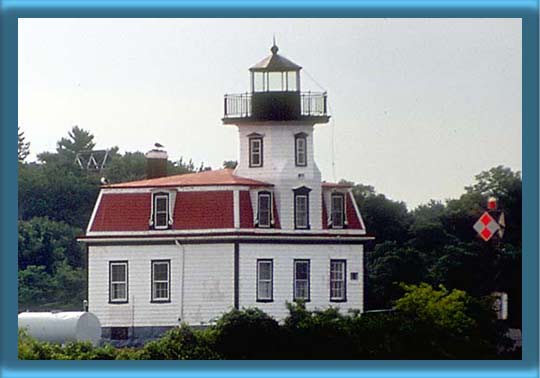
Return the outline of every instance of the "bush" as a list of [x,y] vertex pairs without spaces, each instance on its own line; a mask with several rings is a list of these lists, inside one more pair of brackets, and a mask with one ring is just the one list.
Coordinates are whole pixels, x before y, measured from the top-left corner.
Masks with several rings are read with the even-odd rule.
[[158,340],[147,343],[140,353],[135,353],[135,356],[145,360],[206,360],[219,359],[220,357],[213,349],[211,344],[209,335],[211,331],[207,330],[193,330],[186,325],[182,325],[178,328],[175,328],[169,331],[162,337]]
[[231,311],[223,315],[215,325],[203,330],[191,328],[185,325],[172,329],[159,339],[148,343],[141,349],[115,349],[109,345],[94,347],[88,343],[69,343],[64,346],[35,341],[24,332],[19,333],[19,359],[92,360],[96,359],[143,360],[280,359],[476,359],[515,358],[520,351],[512,352],[505,347],[504,326],[495,320],[489,298],[477,299],[460,290],[448,290],[442,286],[434,288],[426,284],[414,285],[403,285],[404,295],[397,302],[393,312],[341,314],[336,307],[320,311],[308,311],[303,303],[287,304],[290,313],[282,325],[261,310],[255,308]]
[[22,360],[111,360],[116,358],[118,350],[109,345],[98,347],[94,347],[90,342],[71,342],[67,343],[63,346],[59,344],[38,341],[28,336],[25,330],[19,330],[18,341],[18,358]]
[[215,326],[210,329],[214,339],[215,350],[226,359],[278,359],[283,358],[281,330],[277,321],[262,311],[256,308],[239,310],[235,309],[225,314],[220,318]]

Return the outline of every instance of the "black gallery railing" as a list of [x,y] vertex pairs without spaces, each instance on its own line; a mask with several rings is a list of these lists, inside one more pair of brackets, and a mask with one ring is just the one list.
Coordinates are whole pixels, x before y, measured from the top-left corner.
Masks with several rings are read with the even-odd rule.
[[[224,98],[224,118],[248,118],[252,117],[252,99],[253,93],[244,93],[240,94],[226,94]],[[303,92],[298,94],[300,98],[300,116],[327,116],[327,96],[326,92]],[[276,92],[277,97],[282,92]],[[258,96],[256,92],[254,96]],[[267,91],[266,94],[270,94]]]

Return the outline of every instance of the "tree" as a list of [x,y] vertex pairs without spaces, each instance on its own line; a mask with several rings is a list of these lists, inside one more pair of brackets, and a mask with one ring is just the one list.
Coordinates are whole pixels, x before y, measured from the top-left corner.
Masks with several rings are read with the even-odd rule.
[[30,148],[30,142],[26,142],[26,138],[23,131],[22,132],[19,125],[18,128],[18,160],[20,163],[24,162],[30,153],[29,146]]
[[62,138],[57,144],[57,152],[60,154],[73,155],[74,158],[78,152],[85,151],[91,151],[95,147],[95,143],[93,142],[94,136],[88,131],[78,127],[79,126],[74,126],[68,133],[69,138]]
[[68,133],[68,138],[62,137],[57,143],[56,153],[45,152],[38,154],[38,160],[39,160],[47,164],[56,164],[72,166],[75,168],[75,159],[78,152],[85,151],[92,151],[96,144],[93,142],[94,136],[88,131],[78,127],[79,126],[74,126]]
[[375,242],[379,243],[387,241],[395,241],[399,243],[403,243],[409,239],[409,235],[412,218],[404,202],[396,201],[392,201],[382,194],[377,194],[375,190],[372,186],[360,184],[353,185],[353,183],[341,179],[340,183],[347,183],[352,185],[352,192],[359,207],[368,233],[376,238]]
[[224,161],[223,164],[223,168],[235,169],[237,167],[238,163],[238,162],[234,160],[229,160],[231,161]]
[[77,237],[83,233],[80,228],[73,227],[63,222],[56,222],[44,217],[34,217],[28,221],[18,221],[18,263],[19,269],[25,269],[28,265],[45,266],[47,272],[51,274],[60,262],[65,261],[75,267],[84,267],[84,252],[81,244],[76,241]]
[[426,279],[427,275],[427,267],[422,255],[415,249],[408,247],[401,247],[395,242],[385,242],[375,246],[374,250],[366,253],[366,264],[367,284],[365,290],[365,300],[367,309],[382,309],[392,307],[394,301],[400,297],[404,292],[399,283],[417,284]]
[[[110,154],[109,162],[103,174],[107,179],[111,183],[127,182],[132,181],[141,180],[146,178],[147,160],[144,153],[140,152],[125,152],[123,155],[116,153],[118,148],[115,146],[116,152]],[[192,160],[185,162],[182,157],[179,160],[174,162],[170,161],[167,162],[167,176],[189,173],[195,172],[194,164]]]
[[18,183],[19,187],[19,220],[29,220],[33,217],[48,217],[52,220],[65,222],[71,225],[82,229],[86,227],[99,192],[99,176],[87,175],[85,171],[67,165],[47,164],[26,164],[19,169]]
[[492,303],[489,298],[475,299],[463,290],[448,290],[442,284],[436,289],[424,282],[419,285],[403,285],[405,293],[401,299],[397,299],[395,309],[404,317],[401,335],[405,339],[415,338],[409,350],[410,357],[439,358],[477,358],[493,358],[497,353],[497,348],[500,342],[505,340],[502,331],[495,321],[494,313],[491,309]]

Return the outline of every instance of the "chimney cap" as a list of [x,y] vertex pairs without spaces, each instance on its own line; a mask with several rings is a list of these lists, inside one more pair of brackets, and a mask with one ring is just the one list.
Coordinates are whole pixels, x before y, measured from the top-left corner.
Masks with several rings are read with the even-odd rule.
[[145,157],[148,159],[168,159],[168,155],[166,151],[158,149],[152,149],[145,154]]

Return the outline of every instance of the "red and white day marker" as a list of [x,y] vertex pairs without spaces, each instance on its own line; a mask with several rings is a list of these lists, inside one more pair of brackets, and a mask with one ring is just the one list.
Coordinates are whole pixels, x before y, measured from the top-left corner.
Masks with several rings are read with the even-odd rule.
[[499,224],[495,220],[488,212],[484,212],[482,215],[474,225],[473,227],[484,241],[488,241],[500,228]]

